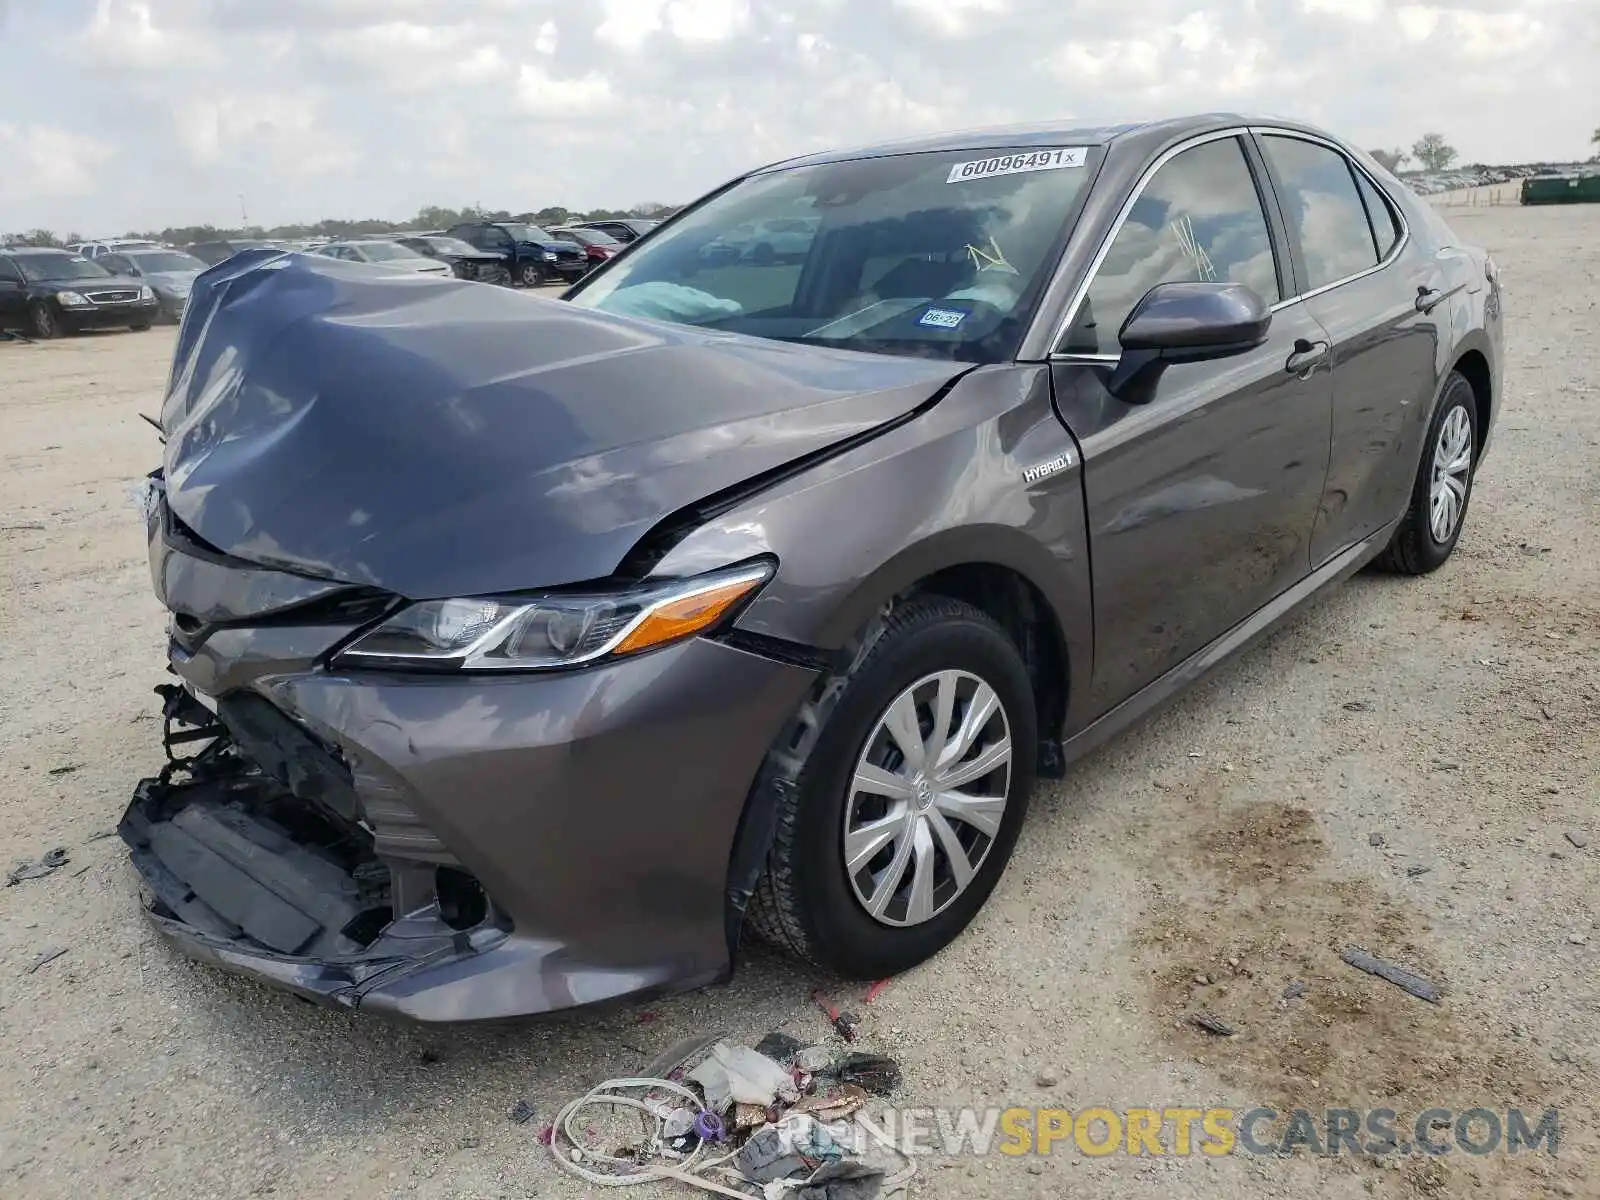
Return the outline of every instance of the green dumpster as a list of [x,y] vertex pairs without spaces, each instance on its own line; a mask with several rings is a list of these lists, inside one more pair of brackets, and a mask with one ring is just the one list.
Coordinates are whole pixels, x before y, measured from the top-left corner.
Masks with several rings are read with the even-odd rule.
[[1581,175],[1549,176],[1537,176],[1524,179],[1521,188],[1521,201],[1522,205],[1581,203],[1600,203],[1600,171]]

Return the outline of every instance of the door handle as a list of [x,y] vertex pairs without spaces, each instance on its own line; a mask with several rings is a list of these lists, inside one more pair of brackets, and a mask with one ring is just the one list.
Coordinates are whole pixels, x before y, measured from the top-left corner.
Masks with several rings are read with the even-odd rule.
[[1319,340],[1314,342],[1304,338],[1297,338],[1294,344],[1294,352],[1286,359],[1285,371],[1305,377],[1321,362],[1327,358],[1331,345],[1326,341]]
[[1442,290],[1422,285],[1417,290],[1415,305],[1416,311],[1425,314],[1429,313],[1445,298]]

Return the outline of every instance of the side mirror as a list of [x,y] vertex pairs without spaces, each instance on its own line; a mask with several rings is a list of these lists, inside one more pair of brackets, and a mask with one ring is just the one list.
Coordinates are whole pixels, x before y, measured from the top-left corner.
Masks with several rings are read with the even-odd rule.
[[1143,403],[1151,397],[1149,387],[1139,386],[1169,363],[1209,360],[1244,353],[1265,343],[1271,323],[1270,305],[1256,292],[1242,283],[1176,282],[1155,285],[1136,305],[1118,332],[1122,353],[1107,385],[1109,391],[1130,403]]

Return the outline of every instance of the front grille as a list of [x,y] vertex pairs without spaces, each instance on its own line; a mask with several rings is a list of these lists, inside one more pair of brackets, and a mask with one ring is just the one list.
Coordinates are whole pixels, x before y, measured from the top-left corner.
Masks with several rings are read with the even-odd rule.
[[83,293],[90,302],[97,304],[112,304],[133,302],[138,299],[139,293],[137,289],[111,289],[107,290],[91,291]]

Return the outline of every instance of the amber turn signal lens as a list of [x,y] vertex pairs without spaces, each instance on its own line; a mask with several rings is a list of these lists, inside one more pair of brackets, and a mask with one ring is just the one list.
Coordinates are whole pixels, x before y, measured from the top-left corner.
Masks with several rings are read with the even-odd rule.
[[763,578],[733,580],[665,602],[650,611],[644,618],[615,648],[614,653],[623,654],[635,652],[695,635],[716,624],[731,608],[761,585]]

